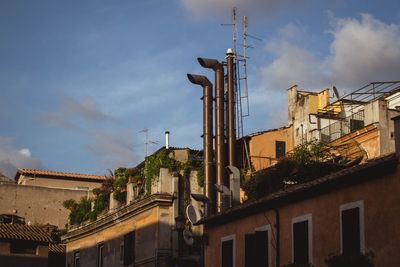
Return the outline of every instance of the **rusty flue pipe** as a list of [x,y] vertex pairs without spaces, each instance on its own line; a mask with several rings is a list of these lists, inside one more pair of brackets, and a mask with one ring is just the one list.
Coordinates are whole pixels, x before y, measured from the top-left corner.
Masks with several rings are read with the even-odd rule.
[[[198,58],[198,61],[202,67],[206,68],[213,69],[215,73],[215,132],[215,153],[216,175],[216,184],[222,185],[229,186],[229,180],[226,174],[225,166],[227,166],[226,161],[225,135],[224,132],[225,128],[224,113],[225,108],[224,99],[224,67],[222,63],[215,59],[202,58]],[[220,194],[217,193],[218,203],[221,203]]]
[[228,164],[232,166],[236,166],[235,157],[236,157],[235,152],[236,135],[235,131],[235,103],[234,80],[234,55],[233,50],[229,48],[226,53],[227,69],[227,127],[228,149]]
[[212,85],[210,81],[206,77],[201,75],[187,74],[188,79],[194,84],[201,85],[203,88],[203,137],[204,161],[204,175],[205,179],[204,194],[208,197],[210,202],[209,209],[209,214],[211,215],[215,212],[216,198],[216,192],[214,188],[215,178],[213,168],[213,124]]

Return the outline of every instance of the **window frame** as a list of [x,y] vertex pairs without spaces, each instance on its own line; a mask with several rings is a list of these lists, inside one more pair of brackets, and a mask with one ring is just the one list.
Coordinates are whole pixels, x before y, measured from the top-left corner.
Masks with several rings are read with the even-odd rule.
[[268,252],[268,266],[270,267],[272,266],[271,255],[271,241],[272,229],[270,224],[266,225],[265,225],[255,228],[255,231],[267,231],[268,237],[267,241],[268,243],[268,249],[267,254]]
[[313,256],[312,258],[313,252],[313,243],[312,236],[313,238],[312,231],[313,227],[312,226],[312,215],[311,213],[303,215],[292,218],[291,228],[292,246],[292,263],[294,263],[294,224],[299,223],[306,221],[308,222],[308,254],[309,264],[313,265]]
[[105,247],[103,242],[97,244],[97,257],[96,266],[99,267],[104,267],[104,251]]
[[[73,266],[76,267],[80,267],[80,252],[81,251],[78,250],[74,251],[73,256],[74,254],[73,262]],[[76,263],[78,259],[78,266]]]
[[222,243],[228,241],[232,240],[233,243],[232,248],[232,257],[233,267],[237,266],[236,265],[236,235],[234,234],[230,234],[232,235],[225,236],[221,238],[220,247],[220,266],[222,266]]
[[359,208],[359,219],[360,239],[360,252],[364,254],[365,254],[365,241],[364,210],[364,200],[360,200],[352,202],[351,202],[340,205],[339,209],[340,223],[340,252],[342,255],[343,251],[343,227],[342,222],[343,224],[342,217],[342,211],[348,210],[356,208]]

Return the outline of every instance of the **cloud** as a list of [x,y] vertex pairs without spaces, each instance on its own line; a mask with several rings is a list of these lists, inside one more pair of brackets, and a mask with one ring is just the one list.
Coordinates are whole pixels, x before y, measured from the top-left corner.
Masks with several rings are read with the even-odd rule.
[[87,146],[93,153],[94,151],[96,157],[104,164],[106,168],[114,168],[124,166],[131,166],[135,163],[136,157],[133,152],[133,135],[130,131],[126,130],[115,130],[113,131],[91,131],[91,142]]
[[92,97],[86,97],[82,100],[78,100],[68,96],[63,96],[62,101],[62,106],[63,110],[67,113],[76,115],[84,119],[89,120],[95,121],[96,120],[100,120],[109,119],[109,116],[106,115],[101,111],[96,102]]
[[33,156],[29,148],[25,148],[19,149],[15,148],[14,143],[14,138],[0,136],[0,172],[9,177],[12,178],[14,177],[17,169],[20,168],[26,168],[43,169],[43,165],[41,161]]
[[247,1],[239,0],[201,0],[203,1],[195,0],[181,0],[181,3],[183,6],[189,13],[197,18],[202,18],[220,14],[227,14],[234,6],[240,11],[246,14],[261,14],[265,15],[272,14],[281,8],[289,5],[293,7],[304,1],[295,1],[298,3],[293,3],[293,1],[283,0],[245,0]]
[[113,121],[116,119],[111,116],[104,114],[95,100],[91,97],[86,97],[80,100],[70,97],[71,96],[62,95],[59,100],[59,104],[57,109],[52,111],[45,112],[40,114],[38,119],[42,123],[52,127],[64,129],[70,129],[79,128],[79,121],[84,121],[85,123],[90,122],[96,122]]
[[400,50],[398,45],[400,41],[400,25],[387,24],[367,14],[362,14],[359,19],[349,18],[343,19],[331,18],[331,27],[329,31],[333,38],[329,46],[331,50],[326,57],[318,58],[317,53],[301,45],[301,41],[289,33],[305,31],[295,25],[285,26],[280,32],[279,37],[267,43],[266,50],[271,54],[275,56],[273,61],[262,68],[262,75],[267,88],[275,90],[283,90],[294,84],[298,84],[307,89],[320,89],[335,84],[352,90],[374,81],[397,80],[400,66]]
[[330,68],[334,79],[338,80],[347,85],[351,85],[355,86],[374,81],[385,80],[393,80],[398,79],[398,71],[400,67],[400,50],[399,46],[400,40],[400,25],[390,24],[386,24],[370,15],[366,14],[361,14],[361,20],[353,19],[334,19],[333,23],[333,33],[334,40],[331,45],[331,55],[327,60],[327,64]]

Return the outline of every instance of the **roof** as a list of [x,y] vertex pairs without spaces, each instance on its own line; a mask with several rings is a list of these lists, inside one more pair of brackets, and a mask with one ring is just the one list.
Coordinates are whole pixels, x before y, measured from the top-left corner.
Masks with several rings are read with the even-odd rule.
[[370,160],[366,163],[347,168],[339,171],[305,183],[295,185],[253,201],[249,201],[218,214],[213,215],[201,220],[196,224],[203,224],[207,227],[211,227],[220,225],[252,215],[267,210],[275,209],[280,207],[342,188],[367,181],[369,179],[379,178],[386,174],[391,173],[398,166],[398,159],[395,153]]
[[102,175],[85,174],[77,173],[71,173],[54,171],[42,170],[31,169],[27,169],[23,168],[25,169],[18,169],[15,178],[16,182],[18,180],[20,175],[27,175],[27,176],[31,175],[35,175],[44,176],[65,178],[80,179],[96,180],[101,181],[105,180],[108,176]]
[[264,134],[270,132],[285,130],[289,129],[292,127],[290,126],[283,126],[283,127],[272,129],[265,130],[252,133],[248,134],[249,135],[244,136],[244,138],[248,137],[252,137]]
[[53,243],[49,244],[49,253],[65,253],[66,251],[66,246],[64,244],[60,244]]
[[38,226],[33,226],[21,224],[10,224],[0,223],[0,239],[4,239],[25,240],[43,242],[52,242],[53,240],[50,233],[46,232],[42,227]]
[[0,172],[0,184],[1,182],[6,183],[14,183],[14,181],[6,176]]

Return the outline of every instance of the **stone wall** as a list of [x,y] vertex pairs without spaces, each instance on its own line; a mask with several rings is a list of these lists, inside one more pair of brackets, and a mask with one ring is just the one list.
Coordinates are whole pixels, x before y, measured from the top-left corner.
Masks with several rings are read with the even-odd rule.
[[0,214],[14,214],[25,218],[26,223],[37,224],[48,224],[56,225],[60,228],[64,228],[68,221],[69,211],[62,206],[63,202],[68,199],[73,199],[78,201],[83,197],[87,197],[89,193],[84,190],[78,190],[60,189],[12,184],[0,184]]

